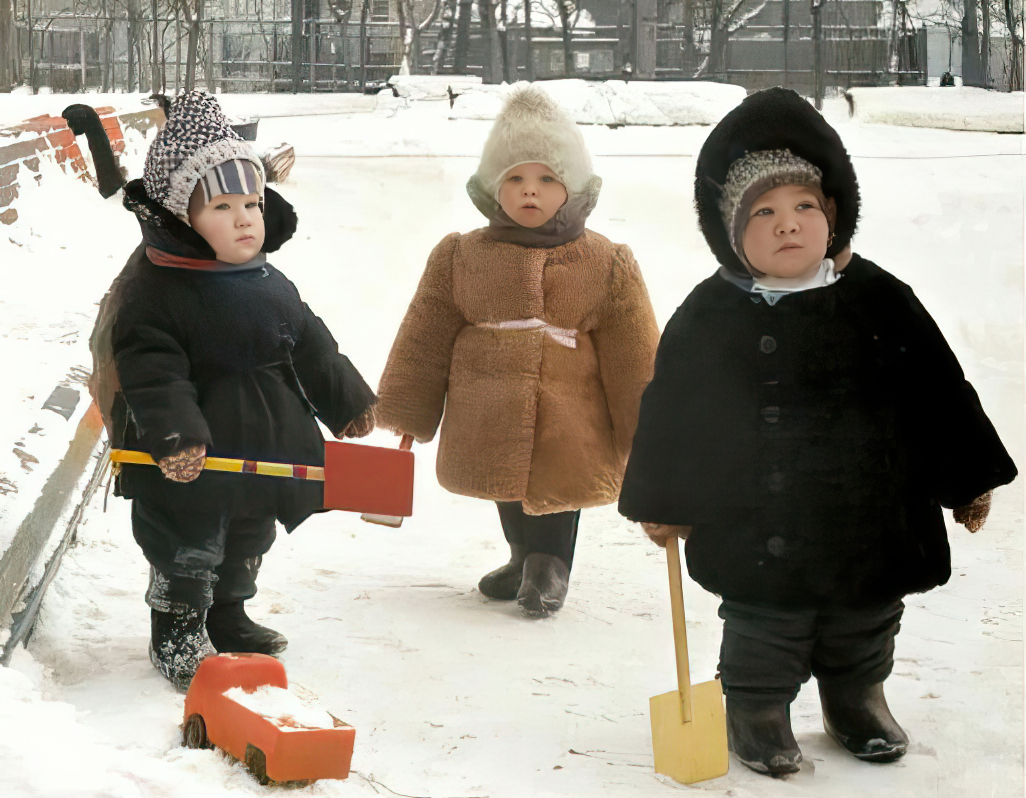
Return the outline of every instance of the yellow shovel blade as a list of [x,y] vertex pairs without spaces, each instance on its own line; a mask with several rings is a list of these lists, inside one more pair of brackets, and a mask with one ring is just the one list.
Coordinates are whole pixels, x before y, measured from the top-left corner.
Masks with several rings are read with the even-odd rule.
[[681,694],[676,690],[650,698],[650,708],[655,770],[682,784],[691,784],[725,775],[728,770],[728,753],[726,724],[721,685],[718,680],[691,685],[691,721],[686,723],[682,721]]

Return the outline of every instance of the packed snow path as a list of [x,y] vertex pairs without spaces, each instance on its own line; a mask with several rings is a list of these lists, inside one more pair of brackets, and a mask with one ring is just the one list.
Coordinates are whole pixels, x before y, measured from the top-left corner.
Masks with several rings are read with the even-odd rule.
[[[511,605],[487,600],[475,590],[477,579],[508,558],[493,505],[447,494],[435,483],[433,445],[418,447],[416,515],[397,530],[367,525],[349,514],[323,514],[277,542],[266,558],[252,615],[290,637],[283,658],[295,691],[357,728],[353,775],[345,782],[320,782],[301,795],[542,798],[548,796],[656,796],[687,789],[660,781],[652,772],[647,698],[675,687],[665,556],[611,508],[585,511],[567,605],[552,620],[528,621]],[[203,796],[272,794],[215,752],[180,748],[181,699],[148,664],[145,564],[131,536],[127,502],[97,496],[46,599],[33,640],[0,675],[0,794],[14,796]],[[912,739],[908,756],[891,766],[861,764],[839,749],[823,732],[814,683],[806,686],[793,708],[793,725],[808,764],[799,775],[775,782],[732,761],[728,776],[689,789],[732,798],[763,796],[1012,796],[1023,795],[1022,482],[998,491],[989,524],[975,536],[949,523],[955,569],[948,586],[908,599],[887,696]],[[300,153],[290,184],[280,187],[301,216],[298,237],[271,260],[291,276],[357,365],[374,383],[430,248],[446,233],[481,225],[463,190],[489,124],[432,122],[401,112],[388,121],[372,115],[261,122],[262,143],[292,140]],[[936,317],[1020,466],[1022,458],[1022,138],[866,126],[834,120],[854,157],[863,193],[863,219],[854,249],[908,281]],[[661,323],[714,265],[695,224],[691,200],[693,157],[709,128],[586,130],[605,187],[590,227],[634,248]],[[688,581],[685,589],[694,682],[713,678],[720,638],[715,598]],[[135,240],[92,242],[81,251],[80,269],[107,257],[123,262]],[[450,157],[313,158],[352,154],[361,137],[369,150],[443,152]],[[377,432],[368,442],[389,446],[391,437]]]

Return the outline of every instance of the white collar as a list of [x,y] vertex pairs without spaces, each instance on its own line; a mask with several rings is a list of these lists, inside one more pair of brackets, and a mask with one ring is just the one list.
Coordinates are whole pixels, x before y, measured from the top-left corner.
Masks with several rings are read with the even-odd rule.
[[[771,305],[782,295],[828,286],[838,281],[843,275],[835,271],[835,265],[832,259],[827,258],[822,261],[818,269],[809,276],[800,278],[784,278],[765,275],[755,278],[751,289],[752,293],[767,295],[767,299]],[[768,295],[777,295],[772,297]]]

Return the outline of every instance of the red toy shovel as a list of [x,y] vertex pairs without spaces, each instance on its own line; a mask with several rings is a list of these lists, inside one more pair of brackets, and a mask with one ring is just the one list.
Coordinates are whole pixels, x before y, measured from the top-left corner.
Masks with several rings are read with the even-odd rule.
[[[320,467],[213,457],[206,458],[204,470],[263,475],[324,482],[324,509],[333,509],[385,516],[403,517],[412,515],[414,464],[411,436],[404,436],[398,450],[343,442],[329,441],[325,443],[325,467]],[[116,464],[156,465],[149,454],[133,450],[111,449],[111,461]]]

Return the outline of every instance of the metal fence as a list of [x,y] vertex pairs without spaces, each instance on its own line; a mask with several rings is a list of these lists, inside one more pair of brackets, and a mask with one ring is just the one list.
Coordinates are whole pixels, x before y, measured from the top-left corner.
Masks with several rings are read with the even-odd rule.
[[[261,92],[267,91],[344,92],[378,88],[401,68],[403,50],[398,22],[304,19],[294,59],[292,20],[225,19],[201,21],[198,28],[195,83],[210,90]],[[25,20],[19,20],[17,32],[24,74],[33,87],[49,86],[58,91],[77,91],[85,88],[139,90],[179,91],[186,83],[188,28],[181,19],[157,18],[155,47],[153,19],[63,15],[32,19],[31,34]],[[656,27],[655,76],[659,79],[711,79],[738,83],[750,89],[782,84],[806,91],[814,82],[814,44],[806,2],[792,4],[805,10],[785,22],[775,16],[787,0],[769,0],[766,9],[729,37],[718,69],[704,69],[710,46],[708,29],[694,31],[689,42],[682,25],[661,24]],[[465,73],[509,80],[558,77],[609,78],[630,77],[637,47],[630,24],[578,29],[571,36],[568,70],[561,29],[534,28],[530,38],[522,25],[510,25],[506,30],[485,32],[476,23],[472,26]],[[843,18],[832,12],[824,18],[821,56],[826,84],[843,86],[900,82],[925,83],[925,38],[920,31],[904,36],[859,19]],[[410,56],[411,72],[430,73],[439,35],[437,26],[419,33]],[[454,47],[449,48],[440,69],[443,74],[454,70]],[[860,5],[877,6],[875,0],[864,0]]]

